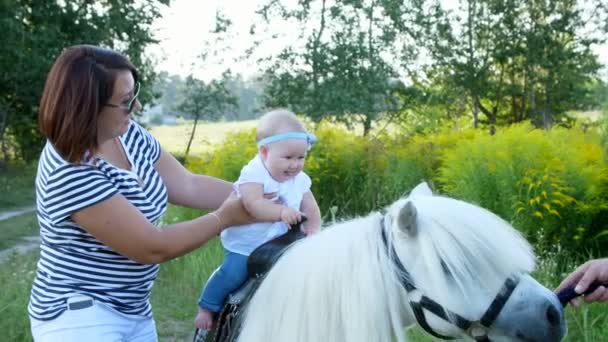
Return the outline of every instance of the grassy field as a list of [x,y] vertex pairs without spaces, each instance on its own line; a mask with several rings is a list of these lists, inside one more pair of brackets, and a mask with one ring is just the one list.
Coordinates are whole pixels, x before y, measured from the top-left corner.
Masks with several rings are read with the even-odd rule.
[[[35,201],[35,192],[34,188],[35,166],[20,166],[10,165],[6,171],[0,172],[0,212],[7,211],[13,209],[32,206]],[[4,220],[0,221],[0,251],[22,242],[22,237],[38,235],[38,228],[35,213],[30,212]]]
[[[191,154],[195,155],[199,153],[209,151],[214,145],[222,142],[228,133],[234,132],[247,129],[252,129],[256,127],[257,120],[251,120],[247,121],[210,123],[198,123],[191,147]],[[174,154],[184,154],[192,129],[192,122],[180,120],[177,125],[169,126],[151,126],[150,131],[159,141],[164,149]],[[389,123],[381,122],[374,125],[371,132],[373,134],[381,130],[386,130],[393,132],[397,130],[397,126]],[[363,130],[362,125],[355,124],[350,129],[358,134],[362,134]],[[345,128],[344,124],[334,123],[338,127]],[[305,124],[310,127],[313,125],[309,122]]]
[[[193,321],[196,311],[196,303],[203,285],[210,273],[221,262],[222,250],[218,241],[214,240],[202,248],[188,255],[163,264],[152,294],[152,302],[160,341],[189,341],[193,332]],[[4,336],[3,340],[12,342],[31,341],[29,330],[29,322],[26,309],[33,276],[39,251],[33,251],[23,255],[14,255],[6,262],[0,265],[0,281],[3,285],[0,294],[0,328]],[[565,342],[594,341],[605,341],[608,334],[608,311],[605,304],[594,304],[575,309],[569,306],[567,310],[567,320],[570,330]],[[541,269],[534,275],[542,283],[549,287],[554,287],[564,274],[564,270],[571,270],[575,264],[564,259],[541,262]],[[171,207],[163,219],[166,224],[198,216],[201,212]],[[438,341],[424,333],[419,329],[414,329],[407,334],[412,342]]]
[[[228,133],[245,129],[250,129],[255,128],[256,121],[241,121],[239,122],[199,123],[197,126],[190,153],[193,155],[207,151],[215,144],[222,142]],[[159,141],[162,147],[169,152],[176,154],[184,154],[192,129],[192,124],[187,122],[180,122],[180,124],[173,126],[152,126],[150,131]]]
[[23,237],[38,235],[39,229],[35,213],[27,213],[22,215],[10,218],[6,220],[0,221],[0,250],[3,250],[21,242]]
[[34,182],[36,169],[35,170],[35,165],[25,166],[9,165],[7,170],[0,172],[0,201],[0,211],[18,207],[27,206],[34,204],[35,196]]
[[[222,251],[219,241],[215,240],[192,253],[163,264],[152,294],[152,301],[160,341],[190,341],[194,328],[193,321],[196,311],[196,303],[203,285],[208,276],[221,261]],[[14,255],[7,261],[0,264],[0,282],[2,286],[0,293],[0,327],[3,336],[2,341],[31,341],[29,330],[29,322],[26,308],[38,254],[36,250],[22,255]],[[592,341],[608,341],[608,315],[607,304],[594,304],[575,309],[569,306],[566,312],[569,332],[565,342]],[[6,174],[0,174],[0,209],[33,203],[34,197],[33,185],[34,168],[12,169]],[[229,132],[256,127],[254,121],[236,123],[200,124],[192,147],[192,154],[207,152],[213,145],[222,141]],[[36,234],[37,230],[33,213],[0,222],[0,250],[19,241],[22,236]],[[157,137],[165,149],[172,153],[183,154],[192,126],[185,124],[175,126],[164,126],[152,127],[151,133]],[[555,287],[561,278],[575,266],[575,262],[555,254],[540,262],[540,270],[534,275],[538,280],[550,288]],[[162,220],[167,224],[199,216],[200,212],[176,207],[171,207]],[[411,341],[418,342],[438,341],[417,329],[408,332]]]

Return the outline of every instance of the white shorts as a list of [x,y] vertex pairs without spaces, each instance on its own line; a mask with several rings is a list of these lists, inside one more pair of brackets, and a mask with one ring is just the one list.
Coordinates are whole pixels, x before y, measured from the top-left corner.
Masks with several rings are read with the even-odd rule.
[[68,299],[68,309],[58,317],[49,321],[41,321],[30,317],[31,331],[35,342],[79,342],[83,341],[92,342],[116,342],[120,341],[139,342],[158,342],[155,323],[151,317],[128,315],[119,312],[102,303],[95,302],[90,297],[79,296]]

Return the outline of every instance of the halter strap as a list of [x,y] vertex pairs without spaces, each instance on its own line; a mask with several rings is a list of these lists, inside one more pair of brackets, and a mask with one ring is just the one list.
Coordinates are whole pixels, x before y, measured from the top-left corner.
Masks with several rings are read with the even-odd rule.
[[[463,331],[477,342],[491,342],[487,335],[489,329],[513,292],[518,283],[518,279],[511,277],[507,278],[502,287],[486,311],[478,321],[471,321],[445,308],[440,304],[423,294],[415,285],[411,276],[397,255],[393,245],[388,243],[387,229],[385,225],[385,213],[382,211],[381,226],[381,235],[383,243],[397,271],[397,275],[401,284],[409,295],[410,299],[410,304],[419,325],[428,333],[438,338],[448,340],[456,339],[454,337],[446,336],[434,331],[427,321],[424,311],[425,309],[449,323],[453,324]],[[412,294],[417,294],[417,296],[412,296]],[[416,297],[413,301],[411,297]]]

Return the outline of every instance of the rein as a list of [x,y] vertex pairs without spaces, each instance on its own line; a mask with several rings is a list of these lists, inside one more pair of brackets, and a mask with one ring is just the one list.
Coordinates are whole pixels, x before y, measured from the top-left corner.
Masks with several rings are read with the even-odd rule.
[[490,327],[493,323],[518,284],[519,279],[514,277],[510,277],[506,279],[502,287],[486,311],[478,321],[471,321],[458,314],[451,311],[427,296],[423,294],[421,290],[416,287],[410,274],[405,268],[399,258],[392,244],[389,246],[387,233],[388,229],[385,225],[385,216],[383,212],[381,222],[381,226],[382,240],[389,256],[397,270],[397,274],[401,284],[409,295],[409,302],[418,323],[425,331],[434,336],[441,339],[451,340],[457,337],[446,336],[434,331],[432,327],[428,324],[424,311],[427,310],[446,321],[456,326],[476,341],[481,342],[490,342],[488,335]]

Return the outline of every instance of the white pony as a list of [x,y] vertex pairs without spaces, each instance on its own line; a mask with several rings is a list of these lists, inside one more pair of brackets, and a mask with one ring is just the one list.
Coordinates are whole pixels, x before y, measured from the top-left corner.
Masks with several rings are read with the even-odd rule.
[[431,333],[444,338],[450,337],[489,341],[561,341],[566,331],[562,307],[554,294],[527,275],[534,267],[535,259],[530,246],[509,224],[487,210],[458,200],[433,195],[424,182],[402,199],[389,206],[386,211],[332,225],[312,237],[300,240],[287,251],[266,276],[246,309],[238,342],[333,342],[406,341],[405,327],[418,323]]

